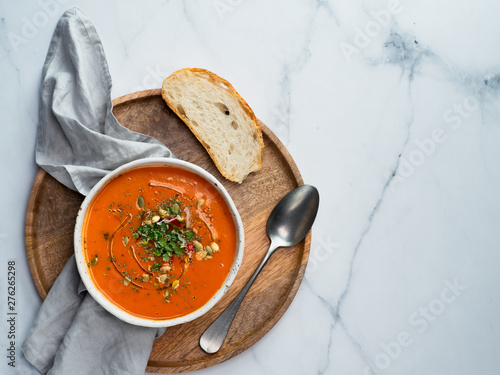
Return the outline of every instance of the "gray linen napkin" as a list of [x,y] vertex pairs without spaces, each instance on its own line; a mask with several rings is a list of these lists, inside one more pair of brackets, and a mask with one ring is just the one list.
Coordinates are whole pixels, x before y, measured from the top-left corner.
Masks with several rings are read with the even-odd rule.
[[[150,137],[132,132],[120,125],[112,113],[111,88],[112,83],[102,45],[93,25],[81,11],[75,8],[66,11],[57,24],[42,72],[40,112],[36,148],[36,162],[45,170],[64,185],[85,195],[108,172],[127,162],[140,158],[157,156],[175,157],[162,143]],[[144,374],[154,339],[163,333],[164,329],[137,327],[121,321],[99,306],[85,290],[78,274],[74,257],[71,257],[45,299],[22,347],[26,359],[43,374]]]

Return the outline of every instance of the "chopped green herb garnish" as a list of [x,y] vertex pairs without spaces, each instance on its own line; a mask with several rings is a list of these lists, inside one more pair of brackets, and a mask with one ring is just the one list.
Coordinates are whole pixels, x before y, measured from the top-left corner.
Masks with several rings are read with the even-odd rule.
[[161,264],[159,263],[157,263],[155,262],[152,267],[151,270],[153,271],[157,271],[161,268]]

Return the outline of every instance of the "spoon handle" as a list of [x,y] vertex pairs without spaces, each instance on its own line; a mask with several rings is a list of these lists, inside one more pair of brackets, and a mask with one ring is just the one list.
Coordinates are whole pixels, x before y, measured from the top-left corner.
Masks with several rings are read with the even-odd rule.
[[236,297],[217,319],[207,328],[200,338],[199,342],[201,347],[206,353],[211,354],[216,353],[222,345],[225,339],[234,318],[245,296],[267,261],[278,246],[274,246],[272,241],[269,249],[257,268],[248,281]]

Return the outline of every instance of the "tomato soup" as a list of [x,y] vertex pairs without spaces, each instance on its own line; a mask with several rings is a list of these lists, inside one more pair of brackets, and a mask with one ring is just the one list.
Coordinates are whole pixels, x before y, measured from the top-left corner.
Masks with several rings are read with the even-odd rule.
[[221,194],[208,182],[193,172],[175,166],[147,166],[133,169],[116,177],[105,185],[90,204],[85,216],[82,234],[82,248],[94,285],[113,303],[130,314],[143,318],[157,320],[173,319],[191,313],[206,304],[223,284],[232,266],[236,254],[237,240],[236,227],[229,208]]

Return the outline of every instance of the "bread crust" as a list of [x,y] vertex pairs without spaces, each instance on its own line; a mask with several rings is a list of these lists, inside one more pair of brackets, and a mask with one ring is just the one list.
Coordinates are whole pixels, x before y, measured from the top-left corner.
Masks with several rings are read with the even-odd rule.
[[[246,176],[250,173],[262,169],[262,154],[264,146],[261,127],[253,111],[246,101],[244,100],[229,82],[216,74],[208,70],[200,68],[183,68],[173,73],[163,81],[161,92],[162,97],[167,104],[171,109],[188,127],[209,154],[215,165],[224,177],[231,181],[241,183]],[[185,114],[181,113],[172,101],[167,94],[167,90],[168,82],[182,75],[186,76],[192,74],[198,74],[208,75],[207,80],[212,81],[224,87],[230,94],[236,98],[242,108],[250,119],[255,128],[257,139],[259,146],[257,166],[240,179],[237,178],[224,168],[221,164],[216,155],[212,153],[210,146],[200,134],[189,118]]]

